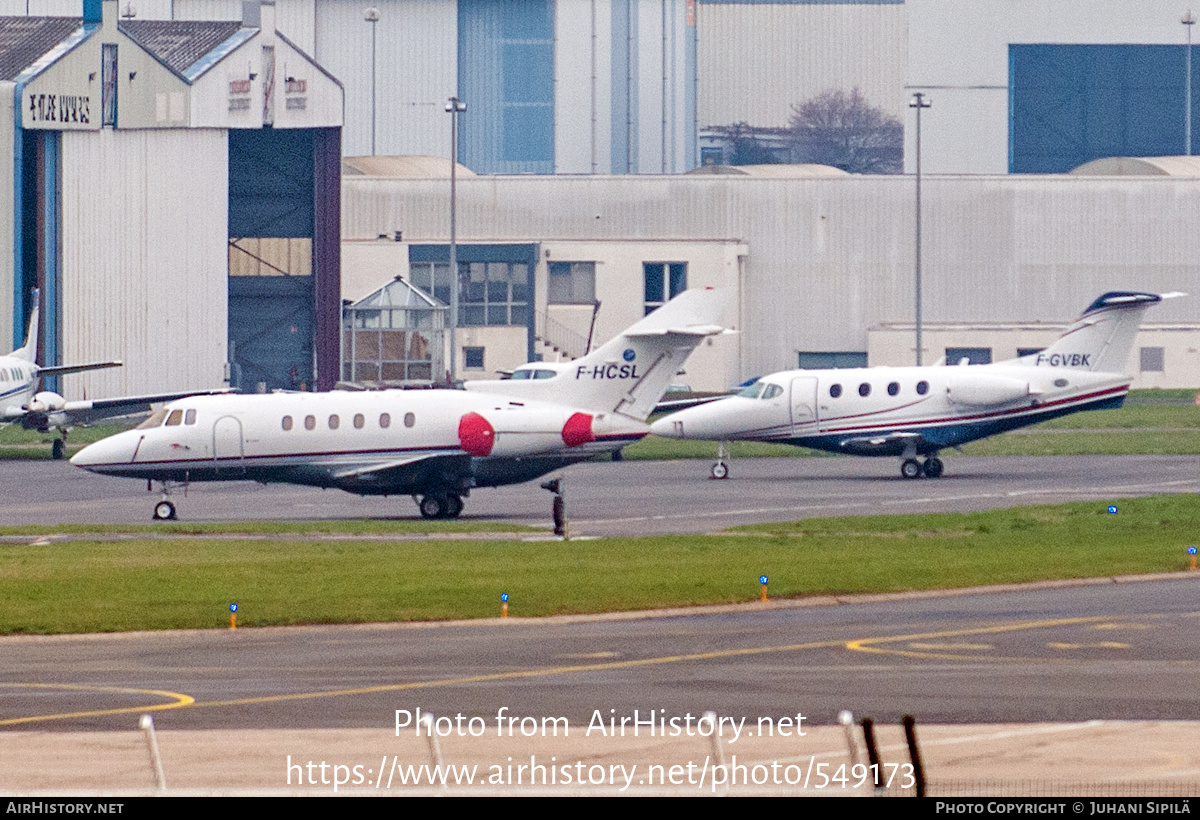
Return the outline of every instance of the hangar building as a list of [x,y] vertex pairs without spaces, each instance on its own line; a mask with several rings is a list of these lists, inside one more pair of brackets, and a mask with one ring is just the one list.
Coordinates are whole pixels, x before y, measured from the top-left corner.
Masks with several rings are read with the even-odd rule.
[[42,362],[52,364],[124,359],[125,367],[63,377],[69,396],[124,395],[220,386],[225,378],[246,388],[333,384],[337,378],[340,317],[339,182],[342,93],[339,83],[275,28],[272,1],[246,3],[245,16],[234,20],[190,22],[119,17],[117,0],[84,0],[82,17],[0,17],[0,120],[0,142],[14,161],[0,166],[0,187],[13,208],[0,209],[0,244],[13,251],[0,256],[0,332],[17,342],[23,336],[32,288],[42,288],[44,308]]

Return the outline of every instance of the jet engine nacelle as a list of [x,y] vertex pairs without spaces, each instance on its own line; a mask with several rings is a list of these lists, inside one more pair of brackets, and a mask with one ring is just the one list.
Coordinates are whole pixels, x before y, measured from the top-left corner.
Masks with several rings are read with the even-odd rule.
[[504,408],[483,412],[468,412],[461,417],[458,432],[462,449],[474,456],[513,456],[532,455],[575,447],[595,440],[592,415],[563,408]]
[[986,406],[1004,404],[1023,399],[1037,393],[1030,386],[1028,381],[1000,375],[971,372],[968,366],[953,368],[962,371],[950,374],[947,384],[946,391],[950,400],[960,405],[973,406]]

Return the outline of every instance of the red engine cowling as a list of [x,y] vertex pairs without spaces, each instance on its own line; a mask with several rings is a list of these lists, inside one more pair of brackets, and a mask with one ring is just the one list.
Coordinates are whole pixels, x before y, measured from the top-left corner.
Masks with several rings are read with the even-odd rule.
[[554,408],[535,408],[516,407],[499,409],[483,414],[474,411],[464,414],[460,419],[458,431],[461,448],[475,457],[537,455],[579,446],[597,440],[593,428],[593,417],[589,414]]

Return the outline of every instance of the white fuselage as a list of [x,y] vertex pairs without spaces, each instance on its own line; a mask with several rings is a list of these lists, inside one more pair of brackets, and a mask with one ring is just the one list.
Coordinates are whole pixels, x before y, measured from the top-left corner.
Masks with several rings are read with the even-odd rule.
[[971,366],[893,367],[787,371],[766,376],[738,395],[675,413],[653,423],[654,434],[683,439],[772,441],[860,455],[903,455],[906,447],[918,453],[928,453],[1080,410],[1119,406],[1128,390],[1131,379],[1120,374],[1007,364]]
[[528,480],[556,468],[618,448],[647,434],[648,425],[613,413],[585,413],[560,405],[454,390],[390,390],[386,391],[199,396],[172,402],[139,427],[88,446],[72,459],[73,464],[98,473],[170,481],[203,481],[241,479],[335,487],[362,494],[417,494],[442,486],[461,493],[473,486],[492,486]]

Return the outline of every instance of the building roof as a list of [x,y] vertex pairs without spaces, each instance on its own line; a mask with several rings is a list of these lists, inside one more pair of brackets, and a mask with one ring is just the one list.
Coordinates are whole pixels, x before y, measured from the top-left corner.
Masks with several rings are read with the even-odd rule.
[[735,175],[768,178],[802,178],[851,176],[848,172],[832,166],[817,164],[764,164],[760,165],[709,165],[700,167],[687,172],[690,175]]
[[[448,179],[450,175],[450,164],[448,158],[422,155],[343,157],[343,174],[353,176],[424,178]],[[456,176],[471,177],[477,176],[474,172],[458,163]]]
[[1163,157],[1117,157],[1097,159],[1079,166],[1070,171],[1070,175],[1119,176],[1157,176],[1200,177],[1200,157],[1192,156],[1165,156]]
[[13,81],[23,71],[81,26],[81,19],[68,17],[0,17],[0,81]]
[[167,66],[181,75],[240,30],[243,25],[238,21],[129,20],[121,20],[119,24],[119,29],[142,46]]

